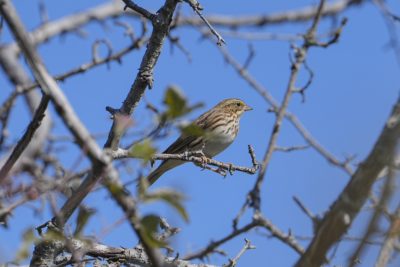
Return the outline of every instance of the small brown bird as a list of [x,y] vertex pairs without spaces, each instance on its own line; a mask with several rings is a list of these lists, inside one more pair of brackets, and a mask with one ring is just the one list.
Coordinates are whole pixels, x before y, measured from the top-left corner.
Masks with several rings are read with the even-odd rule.
[[[203,114],[192,123],[204,131],[203,135],[192,135],[183,133],[178,139],[163,152],[169,154],[179,154],[188,151],[197,151],[201,149],[206,157],[212,158],[224,150],[233,142],[237,135],[239,128],[239,122],[242,114],[246,111],[252,110],[252,108],[245,104],[242,100],[233,98],[223,100],[211,109]],[[164,160],[147,178],[149,185],[151,185],[162,175],[169,170],[186,162],[178,160]]]

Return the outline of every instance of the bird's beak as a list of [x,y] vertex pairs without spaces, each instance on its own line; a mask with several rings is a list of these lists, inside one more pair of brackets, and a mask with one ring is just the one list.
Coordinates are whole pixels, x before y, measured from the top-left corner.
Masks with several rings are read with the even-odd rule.
[[246,106],[244,109],[244,111],[248,111],[253,110],[253,108],[247,105]]

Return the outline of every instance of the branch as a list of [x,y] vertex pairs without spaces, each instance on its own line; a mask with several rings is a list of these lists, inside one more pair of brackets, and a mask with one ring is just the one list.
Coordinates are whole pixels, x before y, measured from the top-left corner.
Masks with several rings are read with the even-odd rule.
[[156,15],[153,14],[147,10],[134,3],[133,1],[129,0],[121,0],[123,1],[125,5],[124,10],[128,9],[127,8],[131,9],[136,12],[138,13],[149,20],[152,21],[156,18]]
[[246,225],[231,232],[231,233],[224,237],[216,241],[212,241],[207,247],[196,252],[183,257],[184,260],[202,259],[206,257],[206,256],[212,253],[215,253],[217,248],[221,245],[236,237],[237,236],[247,232],[252,229],[258,226],[259,226],[259,222],[258,222],[254,220],[253,221]]
[[[177,4],[176,0],[167,0],[157,14],[156,18],[152,21],[153,25],[153,31],[148,44],[146,51],[144,55],[137,75],[124,102],[121,107],[117,112],[123,116],[127,116],[131,115],[141,98],[148,85],[151,89],[152,83],[152,72],[160,54],[163,43],[168,33],[172,17]],[[139,217],[136,208],[136,202],[124,188],[118,177],[110,177],[104,181],[104,184],[112,196],[128,217],[131,227],[136,233],[150,259],[152,264],[156,267],[162,265],[162,260],[157,250],[153,249],[146,241],[142,233]],[[75,194],[69,198],[62,208],[60,212],[62,214],[67,211],[68,218],[80,203],[100,179],[100,175],[94,175],[98,169],[94,168],[93,174],[90,174],[84,181],[78,189],[79,194]],[[120,129],[117,120],[114,121],[104,148],[116,149],[117,148],[121,138],[125,131]]]
[[[15,89],[6,101],[12,104],[19,93],[20,88],[31,83],[31,78],[26,72],[24,67],[16,54],[5,46],[0,49],[0,63],[3,70],[6,75],[10,79],[11,83],[15,85]],[[13,175],[23,169],[26,164],[31,162],[42,151],[44,142],[46,141],[52,126],[52,121],[50,113],[47,112],[41,123],[41,125],[37,130],[30,143],[12,169]],[[29,109],[32,114],[36,112],[41,100],[41,93],[34,91],[30,91],[23,95],[27,103]],[[8,151],[0,160],[0,166],[3,166],[10,155],[12,151]]]
[[[29,266],[35,266],[54,265],[54,263],[46,260],[49,258],[54,259],[65,251],[72,254],[77,252],[82,253],[81,257],[88,256],[96,258],[101,258],[107,260],[109,264],[116,263],[123,263],[129,266],[133,265],[136,266],[149,266],[151,263],[141,247],[139,246],[130,249],[118,247],[112,247],[89,240],[70,239],[66,240],[45,240],[40,242],[35,248],[32,259]],[[166,257],[162,260],[169,266],[184,267],[215,267],[214,265],[202,264],[196,264],[176,258],[170,257]],[[61,264],[69,263],[68,264],[76,263],[72,257],[72,255],[65,255]],[[48,257],[44,257],[45,254]]]
[[31,141],[36,131],[40,126],[42,121],[45,116],[45,113],[50,99],[47,95],[43,95],[42,99],[34,115],[25,132],[14,148],[11,154],[8,158],[4,165],[0,168],[0,185],[8,175],[9,172],[20,157],[24,151]]
[[394,250],[395,248],[396,242],[400,233],[400,206],[399,204],[392,216],[389,229],[386,234],[385,239],[383,243],[375,266],[380,267],[388,266],[387,265]]
[[390,116],[386,122],[384,127],[372,150],[365,160],[361,163],[349,182],[321,221],[316,233],[305,253],[296,264],[297,267],[315,266],[319,266],[323,264],[325,260],[325,256],[328,251],[347,231],[356,216],[368,198],[370,191],[380,172],[389,164],[388,157],[396,147],[400,134],[400,98],[394,107]]
[[265,218],[263,218],[261,214],[254,214],[252,221],[241,228],[233,229],[231,233],[224,237],[216,241],[212,241],[207,247],[196,252],[183,257],[184,259],[188,260],[197,259],[195,258],[201,259],[205,257],[209,254],[215,252],[218,247],[239,235],[249,231],[254,228],[259,227],[264,228],[271,233],[272,236],[275,237],[292,248],[298,253],[300,254],[304,253],[304,249],[298,244],[296,240],[292,234],[286,234],[275,226],[270,221]]
[[239,252],[233,259],[229,259],[229,264],[225,265],[222,266],[224,267],[232,267],[236,266],[239,259],[247,250],[255,249],[256,247],[251,244],[250,240],[249,240],[245,238],[245,244],[241,250]]
[[394,157],[394,152],[392,149],[391,153],[387,153],[388,161],[389,165],[389,172],[385,179],[383,188],[380,195],[378,203],[375,205],[375,209],[365,229],[361,240],[348,260],[348,267],[354,267],[359,260],[367,242],[373,234],[377,231],[379,220],[386,210],[386,206],[390,200],[393,193],[393,189],[395,185],[394,181],[395,179],[395,170],[393,169]]
[[318,10],[311,26],[304,37],[303,46],[295,50],[295,60],[291,66],[291,72],[286,91],[281,104],[276,112],[276,118],[273,126],[271,135],[268,143],[268,147],[263,159],[258,177],[253,189],[248,193],[251,197],[251,202],[248,204],[253,207],[256,212],[260,211],[261,207],[260,191],[268,166],[276,147],[276,143],[279,135],[282,123],[292,95],[296,89],[296,83],[299,72],[306,58],[311,43],[314,43],[317,26],[321,18],[323,8],[325,1],[321,0],[317,10]]
[[92,162],[93,171],[81,185],[77,191],[64,205],[60,212],[53,220],[57,227],[62,227],[82,200],[91,190],[102,175],[106,174],[106,184],[110,192],[118,202],[129,217],[131,225],[142,243],[152,264],[156,267],[161,266],[161,262],[159,254],[147,244],[144,239],[141,231],[135,203],[128,194],[124,193],[116,171],[110,163],[108,158],[103,153],[79,119],[66,98],[54,80],[47,71],[41,60],[28,36],[21,21],[12,4],[9,0],[0,0],[0,10],[15,37],[31,68],[35,77],[43,91],[47,94],[54,104],[58,113],[74,136],[82,149],[88,154],[89,158]]
[[[314,4],[303,8],[263,15],[231,16],[223,15],[219,14],[211,16],[206,16],[209,23],[215,26],[231,28],[246,27],[259,27],[280,24],[285,23],[302,22],[314,19],[318,11]],[[322,17],[328,17],[338,14],[351,7],[359,5],[368,1],[358,0],[338,0],[334,2],[327,4],[322,11]],[[180,17],[176,23],[178,26],[183,25],[181,26],[189,25],[198,27],[204,25],[204,23],[201,19],[194,17]]]
[[[250,174],[255,174],[259,166],[257,162],[256,162],[254,150],[250,144],[248,147],[253,166],[251,167],[246,167],[238,166],[228,163],[221,162],[204,156],[204,154],[201,150],[197,151],[189,151],[184,153],[178,154],[156,154],[152,156],[152,160],[163,160],[172,159],[185,161],[192,162],[201,167],[205,169],[207,165],[218,167],[219,168],[215,171],[224,176],[229,172],[231,174],[235,171],[239,171],[244,172]],[[125,150],[120,148],[118,150],[109,152],[114,159],[131,158],[129,149]]]
[[[110,18],[122,15],[123,13],[123,4],[118,1],[109,1],[111,2],[101,5],[99,5],[93,8],[67,16],[57,20],[51,21],[41,25],[30,33],[30,38],[32,43],[36,45],[40,44],[46,41],[55,36],[67,33],[67,32],[76,31],[77,28],[81,27],[90,22],[95,21],[101,21]],[[17,43],[14,43],[7,46],[11,51],[19,51],[20,49]]]
[[[285,117],[295,128],[308,144],[312,147],[323,157],[330,163],[340,168],[349,174],[353,174],[351,169],[346,161],[343,162],[338,159],[321,145],[304,126],[294,113],[292,113],[288,110],[286,110]],[[246,69],[229,54],[227,50],[220,48],[220,50],[226,62],[232,66],[237,72],[255,91],[261,95],[266,102],[270,105],[273,112],[275,112],[278,110],[279,104],[264,86],[259,83]]]
[[94,164],[99,163],[106,164],[106,161],[101,150],[97,145],[87,130],[81,122],[70,104],[60,88],[48,72],[42,62],[39,56],[35,50],[33,44],[28,37],[28,35],[14,8],[9,0],[0,0],[0,10],[14,35],[30,66],[36,79],[44,92],[51,99],[64,122],[77,140],[78,144],[85,149],[89,157]]
[[[153,70],[157,62],[159,56],[165,39],[168,35],[168,33],[173,14],[177,5],[177,1],[173,0],[167,0],[163,6],[159,11],[153,21],[153,31],[146,50],[141,62],[139,70],[133,83],[122,105],[119,109],[119,113],[124,116],[130,116],[139,102],[147,87],[152,88],[153,82],[153,75],[152,77]],[[110,130],[108,138],[105,144],[105,148],[117,149],[121,138],[125,131],[120,131],[116,121],[114,120],[113,124]]]
[[[65,81],[66,79],[75,75],[84,73],[89,70],[95,67],[112,62],[113,61],[121,62],[122,57],[126,55],[130,52],[141,47],[147,40],[140,38],[130,45],[104,58],[90,61],[79,66],[64,73],[60,74],[54,76],[54,79],[58,81]],[[39,83],[33,83],[23,87],[17,94],[22,94],[37,87]]]
[[217,37],[217,45],[221,46],[226,43],[225,41],[222,37],[213,27],[206,18],[202,15],[201,10],[203,10],[203,9],[200,4],[197,0],[183,0],[186,2],[191,6],[193,10],[201,19],[207,26],[210,29],[211,33]]

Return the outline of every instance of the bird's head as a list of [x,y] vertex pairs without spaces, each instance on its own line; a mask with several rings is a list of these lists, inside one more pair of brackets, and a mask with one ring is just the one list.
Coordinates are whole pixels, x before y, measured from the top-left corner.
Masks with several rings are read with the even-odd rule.
[[216,107],[226,112],[231,112],[239,116],[240,116],[246,111],[252,110],[253,109],[241,100],[239,99],[230,98],[232,99],[226,99],[220,102]]

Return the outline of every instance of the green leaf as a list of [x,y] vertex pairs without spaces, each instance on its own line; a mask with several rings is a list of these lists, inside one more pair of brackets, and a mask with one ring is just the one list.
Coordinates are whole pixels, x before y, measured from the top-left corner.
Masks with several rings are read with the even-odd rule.
[[158,216],[151,214],[146,216],[141,219],[141,226],[140,230],[142,237],[146,243],[152,247],[161,247],[166,246],[166,243],[161,240],[157,239],[156,235],[158,227],[160,220],[159,216]]
[[151,201],[161,200],[164,201],[171,206],[181,215],[183,219],[187,222],[189,221],[189,217],[182,203],[185,199],[184,195],[178,192],[172,190],[166,189],[161,189],[150,193],[146,194],[144,201],[150,202]]
[[146,178],[140,177],[138,181],[137,188],[137,195],[140,200],[144,198],[145,198],[146,193],[147,189],[149,186],[149,184]]
[[152,145],[151,141],[148,139],[147,139],[142,142],[134,145],[129,151],[129,156],[132,157],[136,158],[140,158],[146,163],[151,159],[154,154],[155,154],[156,150]]
[[17,263],[22,261],[26,259],[31,256],[31,245],[35,242],[37,238],[35,236],[34,231],[31,227],[30,229],[28,229],[24,232],[22,237],[22,241],[21,245],[16,254],[15,260]]
[[168,107],[168,109],[166,113],[169,120],[170,119],[176,118],[183,115],[188,112],[187,103],[187,101],[182,92],[178,87],[174,86],[169,86],[166,91],[164,98],[164,102]]

